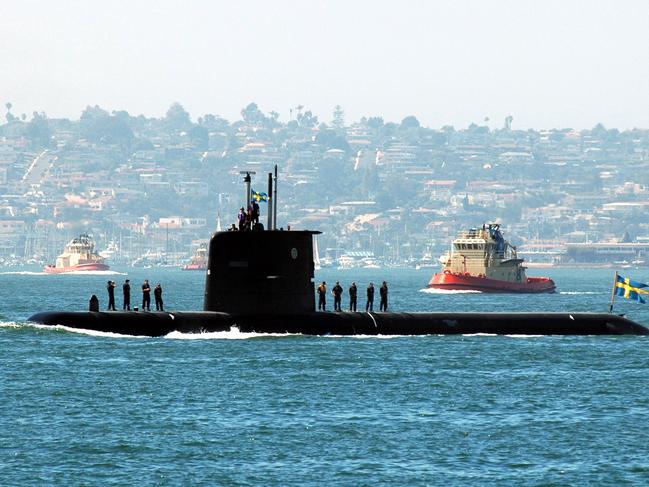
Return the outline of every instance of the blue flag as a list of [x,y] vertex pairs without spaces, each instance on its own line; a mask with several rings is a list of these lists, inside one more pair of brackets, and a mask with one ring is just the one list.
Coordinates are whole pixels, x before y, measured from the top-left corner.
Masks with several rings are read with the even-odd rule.
[[615,284],[615,294],[619,296],[637,301],[644,304],[646,302],[642,295],[649,295],[648,284],[640,283],[618,275]]
[[254,189],[251,192],[252,201],[253,200],[258,202],[267,202],[268,200],[268,195],[265,193],[256,192]]

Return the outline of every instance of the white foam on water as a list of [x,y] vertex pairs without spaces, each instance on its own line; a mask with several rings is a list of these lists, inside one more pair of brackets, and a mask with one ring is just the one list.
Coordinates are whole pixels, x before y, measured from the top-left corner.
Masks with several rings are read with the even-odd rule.
[[482,292],[477,290],[453,290],[441,289],[429,288],[419,289],[419,292],[431,294],[482,294]]
[[14,322],[0,322],[0,327],[13,328],[19,328],[23,326],[22,324]]
[[[354,335],[331,335],[327,334],[329,335],[324,335],[318,336],[324,338],[341,338],[364,339],[384,339],[403,338],[417,336],[415,335],[364,335],[360,334]],[[429,335],[416,335],[419,336],[431,336]]]
[[562,291],[558,293],[564,295],[594,295],[609,294],[607,293],[598,292],[592,291]]
[[6,322],[4,323],[0,323],[0,326],[5,327],[16,327],[14,328],[28,327],[46,330],[61,330],[74,333],[98,337],[121,338],[150,338],[152,337],[145,336],[122,334],[110,332],[103,332],[95,330],[76,328],[59,325],[47,325],[28,322],[24,323]]
[[545,337],[545,335],[531,334],[507,334],[503,336],[505,336],[511,338],[540,338]]
[[69,327],[61,325],[50,326],[48,325],[36,325],[46,328],[53,328],[84,335],[96,337],[113,338],[153,338],[148,336],[122,334],[110,332],[104,332],[95,330],[76,328]]
[[213,339],[224,340],[238,340],[263,337],[277,337],[300,336],[298,335],[283,333],[257,333],[253,332],[247,333],[242,332],[236,327],[232,327],[227,331],[196,333],[184,333],[177,331],[172,331],[163,337],[168,339],[189,340],[209,340]]
[[462,334],[462,336],[467,337],[478,337],[482,336],[487,337],[494,337],[498,336],[498,334],[492,333],[474,333],[472,334]]
[[0,275],[47,275],[45,272],[41,271],[37,272],[33,271],[8,271],[4,272],[0,272]]

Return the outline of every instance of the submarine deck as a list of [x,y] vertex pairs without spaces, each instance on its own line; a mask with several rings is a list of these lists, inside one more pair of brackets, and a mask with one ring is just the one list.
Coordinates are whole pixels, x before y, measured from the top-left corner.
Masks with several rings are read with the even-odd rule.
[[355,312],[324,312],[288,315],[236,315],[219,312],[164,312],[79,311],[75,312],[43,312],[31,316],[27,321],[52,326],[59,325],[72,328],[139,336],[163,336],[173,331],[184,333],[199,333],[227,331],[236,326],[241,332],[302,334],[307,335],[422,335],[475,334],[479,333],[503,335],[649,335],[649,329],[622,316],[605,313],[531,313],[437,312],[431,313]]

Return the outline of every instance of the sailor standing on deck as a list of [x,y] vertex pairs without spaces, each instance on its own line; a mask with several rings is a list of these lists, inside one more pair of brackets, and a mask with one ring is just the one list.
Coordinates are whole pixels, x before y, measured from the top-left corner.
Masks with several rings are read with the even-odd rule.
[[374,290],[374,286],[372,282],[371,281],[367,289],[367,294],[366,311],[373,311]]
[[246,218],[246,213],[243,207],[241,207],[238,214],[238,221],[239,231],[241,231],[245,230]]
[[343,288],[340,286],[339,281],[336,281],[336,285],[332,288],[332,293],[334,297],[334,311],[341,311],[341,297],[343,292]]
[[350,301],[349,310],[355,312],[357,309],[357,287],[354,281],[352,283],[349,289],[349,295]]
[[142,311],[150,311],[150,286],[148,280],[145,279],[143,284],[142,287]]
[[161,284],[159,283],[155,286],[154,291],[154,295],[156,310],[159,311],[164,311],[163,307],[162,292]]
[[129,310],[130,312],[130,280],[126,279],[123,285],[123,310]]
[[116,310],[115,303],[114,291],[115,287],[115,282],[109,280],[107,284],[107,288],[109,300],[108,305],[108,310]]
[[388,287],[386,281],[383,281],[380,290],[380,311],[387,311],[388,305]]
[[318,310],[321,311],[319,310],[325,311],[326,301],[326,282],[324,281],[318,286],[317,291],[319,297],[318,306]]
[[260,208],[258,202],[252,199],[251,204],[252,213],[251,216],[252,224],[257,225],[259,222]]

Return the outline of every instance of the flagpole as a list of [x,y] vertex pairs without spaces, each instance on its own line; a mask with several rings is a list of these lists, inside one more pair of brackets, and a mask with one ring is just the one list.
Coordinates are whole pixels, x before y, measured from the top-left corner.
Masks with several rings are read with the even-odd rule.
[[611,294],[611,298],[609,310],[609,313],[612,313],[616,294],[616,290],[618,278],[618,273],[616,270],[614,277],[614,283]]

